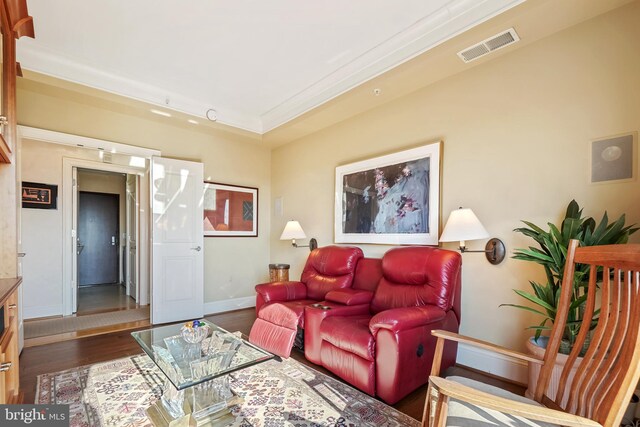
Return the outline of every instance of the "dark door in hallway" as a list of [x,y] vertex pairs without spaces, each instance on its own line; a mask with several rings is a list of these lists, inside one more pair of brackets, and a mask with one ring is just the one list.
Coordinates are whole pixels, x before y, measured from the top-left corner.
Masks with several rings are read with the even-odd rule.
[[118,251],[119,221],[119,196],[115,194],[80,192],[78,208],[78,286],[89,285],[119,283],[119,255]]

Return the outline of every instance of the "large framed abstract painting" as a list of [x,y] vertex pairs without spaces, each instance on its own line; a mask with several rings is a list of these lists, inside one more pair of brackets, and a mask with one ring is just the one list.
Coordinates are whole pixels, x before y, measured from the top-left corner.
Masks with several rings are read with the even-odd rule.
[[204,226],[204,237],[254,237],[258,236],[258,188],[229,185],[205,181],[203,194]]
[[441,141],[428,145],[337,167],[336,172],[335,215],[335,243],[361,243],[403,245],[438,245],[440,168],[440,155]]

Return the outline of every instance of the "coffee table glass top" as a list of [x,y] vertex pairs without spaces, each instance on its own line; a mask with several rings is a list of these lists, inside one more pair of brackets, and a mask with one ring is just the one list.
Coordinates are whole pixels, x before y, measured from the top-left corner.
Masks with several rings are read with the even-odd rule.
[[184,324],[169,325],[131,333],[133,337],[179,391],[184,389],[259,363],[270,359],[275,356],[251,344],[239,336],[231,333],[205,320],[201,320],[209,329],[207,336],[201,343],[189,343],[182,338],[181,329]]

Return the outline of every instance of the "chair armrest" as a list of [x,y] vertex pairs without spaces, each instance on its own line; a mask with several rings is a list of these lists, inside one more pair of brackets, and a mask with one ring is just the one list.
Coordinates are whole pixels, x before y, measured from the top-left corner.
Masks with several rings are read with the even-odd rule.
[[261,295],[265,302],[291,301],[292,300],[305,299],[307,295],[307,288],[302,282],[294,281],[287,281],[283,282],[276,282],[259,284],[255,286],[256,292]]
[[404,330],[412,329],[418,327],[427,325],[444,319],[446,315],[446,311],[434,306],[422,306],[418,307],[408,307],[391,309],[383,311],[373,316],[369,324],[369,328],[374,338],[380,329],[386,329],[395,333]]
[[344,289],[339,289],[328,292],[325,297],[325,300],[342,304],[347,306],[365,304],[369,304],[373,297],[373,293],[369,291],[346,288],[342,288]]
[[[448,397],[504,413],[549,423],[573,427],[602,427],[600,424],[592,420],[568,413],[551,409],[541,406],[519,402],[487,393],[443,378],[432,376],[429,378],[430,386],[439,393]],[[429,402],[432,396],[427,396]],[[430,415],[425,413],[425,417]]]
[[484,341],[443,330],[434,330],[430,333],[435,337],[447,340],[470,345],[510,357],[516,358],[524,361],[542,364],[543,360],[532,356]]

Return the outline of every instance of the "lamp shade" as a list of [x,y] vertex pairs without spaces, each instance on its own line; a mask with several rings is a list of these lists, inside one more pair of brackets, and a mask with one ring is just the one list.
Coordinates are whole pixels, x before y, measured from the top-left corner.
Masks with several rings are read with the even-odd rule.
[[442,242],[447,242],[471,240],[488,238],[489,234],[472,210],[468,208],[461,208],[451,212],[443,231],[439,240]]
[[280,240],[303,239],[307,238],[299,222],[292,220],[288,221],[280,237]]

